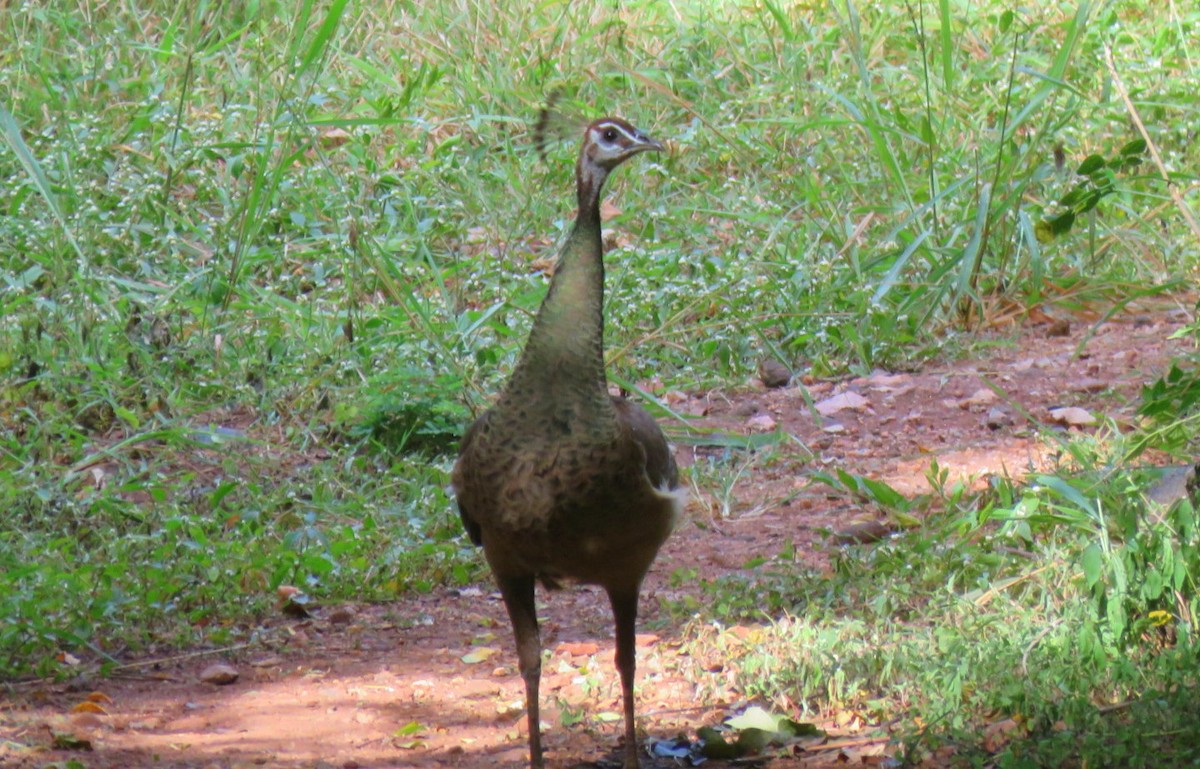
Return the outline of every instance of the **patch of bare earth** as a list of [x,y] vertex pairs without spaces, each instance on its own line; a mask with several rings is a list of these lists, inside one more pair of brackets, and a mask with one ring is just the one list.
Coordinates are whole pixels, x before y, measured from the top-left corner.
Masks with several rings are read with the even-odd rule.
[[[90,769],[161,767],[463,767],[524,766],[526,757],[522,688],[502,603],[490,585],[409,596],[389,604],[319,607],[309,619],[277,618],[256,629],[254,644],[131,663],[109,678],[16,686],[0,704],[0,766],[23,769],[76,759]],[[1039,439],[1037,425],[1051,425],[1050,408],[1075,405],[1100,418],[1131,419],[1141,386],[1160,375],[1178,344],[1167,339],[1181,320],[1161,313],[1125,317],[1095,327],[1077,322],[1064,337],[1039,325],[1000,339],[984,359],[836,382],[815,381],[769,390],[757,383],[735,392],[684,395],[674,408],[701,416],[698,423],[738,434],[779,429],[800,439],[779,447],[771,461],[756,464],[735,488],[732,515],[713,521],[705,497],[693,501],[691,515],[665,547],[644,588],[638,652],[639,729],[664,739],[719,722],[744,700],[719,661],[689,659],[681,642],[683,628],[661,607],[689,596],[704,604],[698,580],[742,572],[746,563],[794,543],[806,564],[819,567],[835,544],[828,535],[879,516],[807,480],[810,470],[839,468],[885,481],[908,495],[927,490],[925,474],[933,458],[955,478],[975,482],[992,473],[1018,475],[1053,462],[1053,442]],[[554,768],[598,761],[603,765],[618,755],[620,690],[612,663],[612,625],[603,594],[582,588],[541,596],[545,650],[542,696],[548,764]],[[887,743],[886,731],[827,712],[815,721],[830,733],[828,743],[769,761],[770,767],[873,764]],[[216,661],[232,665],[239,677],[225,686],[202,682],[199,674]],[[681,464],[689,465],[717,451],[702,447],[680,447]],[[698,582],[672,585],[671,575],[695,569]],[[675,766],[671,760],[645,758],[644,766]]]

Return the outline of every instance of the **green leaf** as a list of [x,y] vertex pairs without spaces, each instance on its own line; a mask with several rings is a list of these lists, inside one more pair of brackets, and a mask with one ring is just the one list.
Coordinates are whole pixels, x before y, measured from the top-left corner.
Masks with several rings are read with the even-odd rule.
[[860,479],[870,497],[884,507],[902,511],[907,509],[910,505],[908,498],[884,482],[879,480],[864,477]]
[[1039,475],[1036,479],[1037,483],[1053,491],[1061,498],[1070,502],[1080,511],[1086,512],[1090,516],[1094,516],[1096,512],[1095,502],[1084,495],[1067,481],[1060,477],[1051,475]]
[[789,721],[786,717],[771,713],[758,706],[752,706],[739,715],[727,720],[725,724],[737,730],[756,729],[768,731],[779,731],[779,723]]
[[705,726],[698,729],[697,734],[698,738],[703,741],[702,754],[707,758],[722,760],[731,760],[740,757],[737,746],[726,742],[721,732],[712,727]]
[[411,721],[393,732],[393,737],[403,737],[418,734],[426,731],[426,727],[418,721]]
[[1147,142],[1140,138],[1129,142],[1122,147],[1119,154],[1126,157],[1143,154],[1147,148]]
[[1100,548],[1096,543],[1092,543],[1080,554],[1080,563],[1083,570],[1086,582],[1089,588],[1097,584],[1101,578],[1103,573],[1104,557]]
[[324,53],[340,22],[348,0],[334,0],[331,4],[321,25],[310,44],[300,65],[300,72],[307,72],[313,65]]
[[748,728],[740,731],[736,744],[738,751],[740,755],[754,755],[762,753],[771,743],[775,742],[780,733],[770,730],[755,728]]
[[1096,154],[1094,154],[1087,157],[1080,165],[1077,169],[1076,174],[1083,176],[1089,176],[1099,170],[1105,168],[1106,162],[1104,158]]
[[1052,235],[1056,236],[1068,233],[1071,229],[1077,216],[1074,211],[1067,211],[1055,217],[1047,222],[1050,231]]
[[1147,567],[1143,580],[1141,591],[1144,598],[1149,601],[1155,601],[1162,595],[1164,586],[1163,575],[1152,565]]
[[1062,207],[1073,208],[1082,198],[1088,192],[1089,188],[1086,183],[1079,183],[1058,201]]

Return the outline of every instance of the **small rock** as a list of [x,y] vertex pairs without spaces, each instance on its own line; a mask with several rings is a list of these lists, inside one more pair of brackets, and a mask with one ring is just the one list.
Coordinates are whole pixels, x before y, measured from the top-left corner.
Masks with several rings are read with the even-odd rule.
[[886,371],[877,370],[864,380],[857,380],[870,387],[878,389],[892,389],[904,386],[911,380],[911,376],[906,374],[893,374]]
[[787,386],[791,379],[792,373],[788,367],[773,358],[764,358],[759,362],[758,371],[759,378],[767,388],[779,388]]
[[986,388],[980,388],[959,403],[960,408],[965,409],[969,409],[976,406],[980,407],[992,404],[996,401],[998,396],[993,390]]
[[1012,415],[1002,408],[998,407],[993,407],[988,410],[985,419],[985,424],[990,430],[995,430],[1014,425],[1014,420]]
[[896,399],[904,396],[916,389],[915,385],[910,384],[906,384],[894,387],[888,386],[872,388],[881,392],[886,393],[885,402],[890,405],[895,403]]
[[847,391],[823,400],[815,404],[816,411],[823,416],[828,416],[846,409],[861,411],[865,410],[870,406],[867,398],[853,391]]
[[763,413],[754,416],[747,420],[747,427],[753,432],[770,432],[776,429],[777,423],[775,419],[768,414]]
[[1066,337],[1070,335],[1071,323],[1066,319],[1056,319],[1048,327],[1046,333],[1046,338],[1051,338]]
[[733,412],[736,416],[749,417],[758,413],[761,409],[760,404],[754,401],[746,401],[739,404],[734,408]]
[[237,681],[240,673],[233,667],[224,663],[215,663],[205,668],[199,675],[199,679],[203,682],[218,685],[226,685],[231,684]]
[[677,405],[688,400],[687,394],[679,390],[670,390],[663,394],[662,399],[665,402],[670,405]]
[[1092,414],[1085,409],[1078,407],[1061,407],[1049,409],[1049,414],[1051,421],[1070,427],[1079,427],[1095,425],[1098,421]]
[[1196,496],[1195,491],[1198,475],[1196,466],[1182,465],[1162,467],[1157,479],[1148,485],[1144,492],[1147,499],[1163,507],[1168,507],[1177,501],[1186,497],[1190,498],[1194,503]]
[[339,607],[330,613],[328,620],[331,624],[340,625],[349,624],[355,617],[354,611],[346,607]]

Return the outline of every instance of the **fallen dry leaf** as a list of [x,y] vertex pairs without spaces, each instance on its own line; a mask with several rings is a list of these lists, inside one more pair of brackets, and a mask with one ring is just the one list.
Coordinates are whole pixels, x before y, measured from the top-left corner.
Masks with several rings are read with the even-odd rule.
[[469,664],[478,664],[486,661],[499,652],[499,649],[492,647],[478,647],[460,657],[462,662]]
[[107,711],[98,703],[89,700],[81,702],[72,707],[70,712],[75,713],[89,713],[107,715]]
[[602,221],[607,221],[618,216],[622,213],[620,209],[607,200],[603,200],[601,204],[601,217]]
[[326,130],[321,133],[320,138],[322,145],[328,148],[332,148],[341,146],[345,144],[352,138],[350,133],[340,128],[335,127]]
[[589,656],[598,653],[599,647],[596,643],[590,642],[562,642],[556,648],[556,652],[572,656]]

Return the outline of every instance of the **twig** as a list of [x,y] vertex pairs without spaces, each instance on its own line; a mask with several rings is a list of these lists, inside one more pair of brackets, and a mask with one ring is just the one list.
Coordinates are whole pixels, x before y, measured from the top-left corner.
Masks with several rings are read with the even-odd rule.
[[1148,148],[1154,163],[1167,186],[1169,194],[1198,241],[1200,241],[1200,223],[1169,176],[1158,149],[1148,133],[1115,67],[1110,44],[1104,43],[1105,62],[1115,88],[1124,103],[1131,118]]
[[810,746],[804,746],[805,752],[813,753],[852,748],[881,743],[885,743],[892,739],[890,735],[882,735],[877,734],[858,737],[837,739]]
[[1037,645],[1051,632],[1060,624],[1055,622],[1042,629],[1037,635],[1026,647],[1022,654],[1021,663],[1021,670],[1024,675],[1028,675],[1028,656]]
[[976,598],[973,603],[977,606],[985,606],[992,598],[1014,586],[1026,581],[1057,564],[1056,562],[1038,568],[1028,573],[1011,578],[994,587],[989,589]]
[[[251,647],[251,642],[217,649],[199,651],[167,657],[140,661],[113,666],[110,671],[116,672],[151,666],[205,656],[244,649]],[[16,686],[24,686],[37,685],[47,679],[41,678],[36,678],[23,681],[15,682],[9,685]],[[89,648],[113,662],[114,658],[88,643]]]
[[112,670],[125,670],[174,662],[210,655],[218,654],[250,648],[255,644],[245,643],[222,648],[192,652],[168,657],[140,661],[117,666]]
[[1139,702],[1140,698],[1135,698],[1097,708],[1097,712],[1102,715],[1104,715],[1131,707]]

